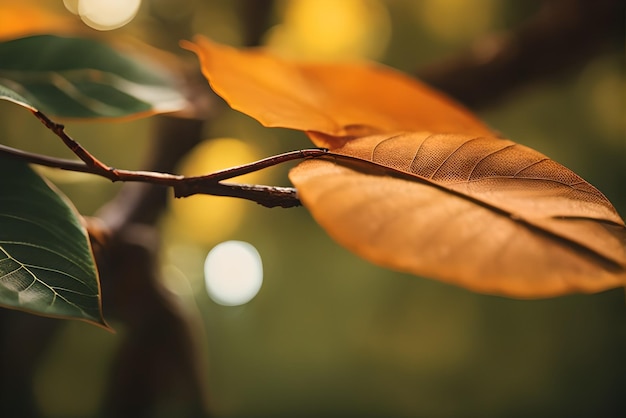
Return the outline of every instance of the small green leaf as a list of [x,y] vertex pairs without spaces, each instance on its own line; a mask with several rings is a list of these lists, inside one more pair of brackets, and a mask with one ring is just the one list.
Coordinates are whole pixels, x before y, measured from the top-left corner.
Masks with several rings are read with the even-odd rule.
[[99,281],[86,231],[82,226],[74,209],[65,199],[24,162],[0,156],[0,305],[47,316],[80,319],[106,327],[101,310]]
[[49,115],[72,118],[119,118],[142,114],[150,114],[175,111],[184,108],[187,102],[176,88],[176,80],[151,60],[142,60],[130,54],[123,54],[96,40],[85,38],[73,38],[48,35],[38,35],[8,41],[0,43],[0,99],[11,101],[28,108],[38,110]]
[[[27,108],[31,110],[36,110],[35,106],[31,102],[14,91],[0,84],[0,99],[6,100],[17,104]],[[0,82],[7,81],[0,79]]]

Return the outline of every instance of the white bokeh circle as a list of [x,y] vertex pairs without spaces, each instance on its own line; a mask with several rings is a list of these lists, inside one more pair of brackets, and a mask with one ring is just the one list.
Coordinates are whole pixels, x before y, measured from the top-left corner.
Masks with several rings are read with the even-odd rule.
[[94,29],[99,30],[110,30],[119,28],[130,22],[136,15],[141,5],[141,0],[64,0],[65,7],[73,13],[78,14],[83,22]]
[[206,290],[212,300],[219,304],[227,306],[235,306],[245,304],[254,298],[260,290],[263,279],[263,269],[261,257],[255,247],[244,241],[227,241],[219,244],[210,251],[205,259],[204,270]]

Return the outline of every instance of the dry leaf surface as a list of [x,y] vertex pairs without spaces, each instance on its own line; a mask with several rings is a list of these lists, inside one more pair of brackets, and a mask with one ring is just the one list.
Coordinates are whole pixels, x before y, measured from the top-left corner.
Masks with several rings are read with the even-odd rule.
[[576,174],[536,151],[497,136],[467,110],[424,85],[391,69],[369,64],[316,64],[285,61],[261,50],[236,50],[198,37],[195,44],[184,44],[200,56],[205,75],[213,87],[230,105],[269,126],[281,126],[305,131],[316,145],[331,148],[328,158],[304,161],[289,174],[303,202],[323,228],[340,243],[367,259],[380,265],[457,284],[476,291],[520,297],[543,297],[575,292],[596,292],[626,284],[626,229],[623,221],[603,194]]
[[365,258],[383,266],[436,278],[481,292],[523,297],[544,297],[573,292],[595,292],[622,285],[625,279],[626,251],[626,230],[620,217],[602,194],[571,171],[533,150],[506,140],[455,135],[435,135],[424,133],[403,133],[395,135],[379,135],[355,139],[334,152],[356,158],[351,161],[306,161],[291,171],[290,178],[297,187],[303,202],[320,224],[339,242]]

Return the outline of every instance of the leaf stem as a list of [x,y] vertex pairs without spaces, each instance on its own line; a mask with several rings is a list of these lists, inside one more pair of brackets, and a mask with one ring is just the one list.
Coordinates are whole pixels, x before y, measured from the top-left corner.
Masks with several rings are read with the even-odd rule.
[[314,148],[310,149],[303,149],[284,153],[272,156],[255,162],[229,168],[206,175],[191,177],[188,178],[190,182],[195,181],[205,181],[209,180],[218,181],[229,179],[283,163],[290,161],[309,158],[320,157],[328,154],[328,150],[324,148]]

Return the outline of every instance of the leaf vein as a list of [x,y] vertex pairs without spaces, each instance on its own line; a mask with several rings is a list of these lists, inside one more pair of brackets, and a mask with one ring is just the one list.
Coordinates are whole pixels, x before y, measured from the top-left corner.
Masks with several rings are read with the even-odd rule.
[[402,133],[400,133],[391,136],[377,143],[372,149],[371,153],[370,160],[375,162],[376,160],[375,155],[378,149],[378,147],[385,143],[389,142],[394,140],[402,135]]
[[466,181],[470,181],[473,176],[474,173],[479,164],[480,164],[486,159],[491,156],[498,154],[500,152],[505,150],[516,146],[518,144],[509,144],[501,148],[490,152],[481,157],[474,165],[470,171],[469,176],[468,176]]
[[522,168],[515,173],[514,172],[513,177],[517,177],[521,173],[526,170],[545,161],[549,161],[550,159],[546,157],[543,158],[530,164],[529,164],[525,167]]
[[[47,252],[67,261],[74,266],[78,267],[81,270],[87,275],[89,275],[89,272],[85,271],[82,266],[78,265],[64,255],[60,253],[39,245],[24,242],[12,241],[0,240],[0,249],[2,248],[2,244],[8,244],[13,245],[24,246],[38,249]],[[67,275],[83,285],[89,287],[86,282],[72,275],[66,274]],[[23,263],[12,256],[6,251],[4,251],[9,257],[18,263],[25,266],[28,264]],[[45,269],[44,266],[40,268]],[[32,266],[35,267],[40,267],[38,266]]]
[[427,141],[435,136],[434,134],[430,134],[425,138],[422,141],[415,152],[412,160],[410,166],[410,170],[414,172],[416,164],[417,163],[418,157],[422,149]]
[[460,144],[453,150],[449,153],[439,165],[431,174],[429,177],[431,180],[436,176],[439,171],[451,157],[461,150],[465,145],[482,138],[483,137],[474,137]]

